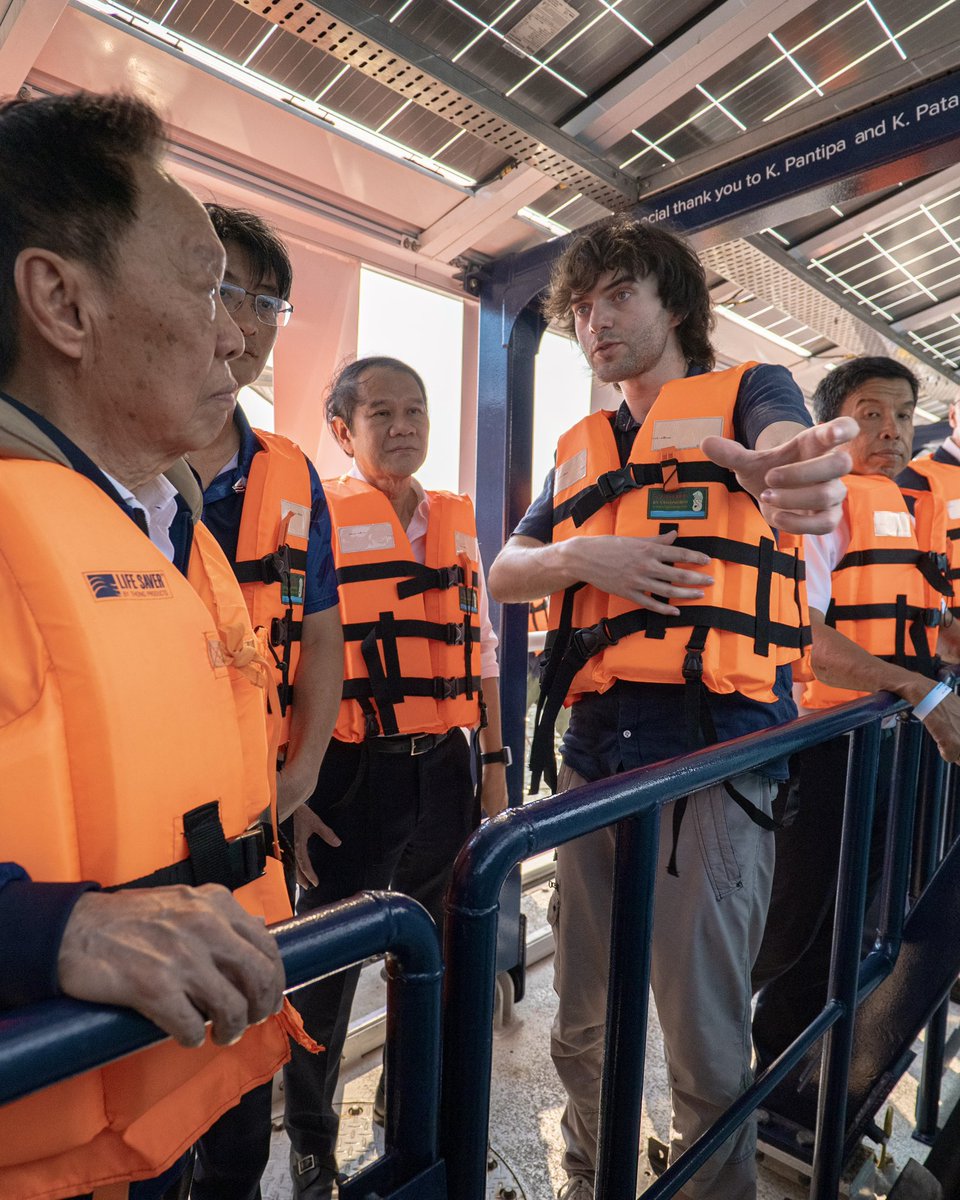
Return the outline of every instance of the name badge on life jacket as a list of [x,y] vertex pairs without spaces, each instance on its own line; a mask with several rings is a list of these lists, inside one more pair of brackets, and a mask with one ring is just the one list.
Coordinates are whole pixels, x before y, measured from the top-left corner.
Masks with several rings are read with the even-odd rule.
[[459,585],[459,606],[461,611],[465,613],[478,614],[478,598],[477,589],[463,585]]
[[657,520],[672,519],[706,519],[708,515],[708,492],[699,486],[690,488],[680,488],[671,491],[651,488],[648,492],[648,500],[647,515],[649,519]]
[[282,588],[281,602],[285,605],[292,606],[303,605],[305,594],[305,573],[291,570],[288,575],[287,585]]

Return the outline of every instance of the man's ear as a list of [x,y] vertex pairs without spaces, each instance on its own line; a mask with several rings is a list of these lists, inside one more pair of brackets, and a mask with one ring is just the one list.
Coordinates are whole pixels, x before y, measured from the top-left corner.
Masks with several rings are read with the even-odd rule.
[[352,437],[349,429],[342,417],[336,415],[330,423],[331,429],[341,449],[350,457],[354,457],[354,451],[352,443]]
[[79,360],[91,340],[90,310],[92,295],[90,269],[44,248],[27,247],[18,254],[14,267],[15,284],[23,320],[33,327],[37,335],[67,358]]

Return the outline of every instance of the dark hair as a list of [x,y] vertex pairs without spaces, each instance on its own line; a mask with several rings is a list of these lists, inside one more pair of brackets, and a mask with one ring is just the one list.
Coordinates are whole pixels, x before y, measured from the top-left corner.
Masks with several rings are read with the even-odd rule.
[[659,298],[667,311],[682,318],[677,330],[679,345],[687,361],[711,369],[716,362],[709,335],[714,321],[704,269],[694,251],[677,235],[665,229],[624,216],[617,216],[577,236],[554,264],[543,308],[545,315],[567,331],[573,329],[572,296],[589,291],[604,272],[617,271],[638,280],[650,275],[656,279]]
[[910,385],[914,401],[918,399],[919,383],[915,374],[905,366],[886,356],[852,358],[825,375],[818,384],[812,398],[815,419],[820,424],[839,416],[844,403],[850,393],[871,379],[903,379]]
[[112,278],[117,266],[116,245],[137,217],[138,191],[134,172],[140,163],[158,162],[165,137],[160,117],[150,105],[137,97],[80,93],[27,100],[17,99],[0,104],[0,310],[14,317],[0,322],[0,383],[9,379],[19,355],[18,303],[13,268],[20,252],[33,245],[88,264],[104,278]]
[[328,424],[332,424],[335,417],[340,417],[351,430],[354,412],[359,401],[358,387],[366,371],[378,368],[406,373],[417,383],[426,404],[426,391],[421,377],[411,366],[397,359],[386,356],[368,356],[342,366],[330,384],[325,397],[325,413]]
[[218,238],[224,243],[234,243],[247,254],[256,279],[260,280],[272,275],[275,280],[280,298],[289,300],[293,277],[292,267],[287,249],[273,228],[257,215],[245,210],[232,208],[213,203],[204,204]]

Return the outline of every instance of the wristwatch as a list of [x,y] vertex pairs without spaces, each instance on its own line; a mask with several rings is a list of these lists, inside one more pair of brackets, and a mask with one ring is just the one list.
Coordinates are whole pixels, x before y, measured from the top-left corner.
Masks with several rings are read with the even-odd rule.
[[498,750],[480,754],[480,759],[483,766],[499,763],[503,763],[506,767],[512,765],[512,753],[509,746],[505,746]]

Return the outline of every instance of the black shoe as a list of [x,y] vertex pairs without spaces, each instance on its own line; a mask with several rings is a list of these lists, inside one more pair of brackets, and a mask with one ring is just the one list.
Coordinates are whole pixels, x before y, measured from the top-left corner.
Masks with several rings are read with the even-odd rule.
[[333,1200],[333,1190],[336,1179],[336,1172],[328,1163],[314,1155],[298,1156],[291,1147],[290,1158],[290,1168],[293,1185],[293,1200]]

